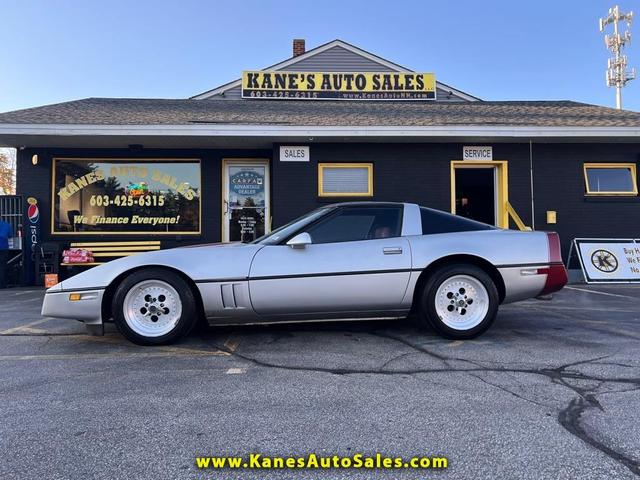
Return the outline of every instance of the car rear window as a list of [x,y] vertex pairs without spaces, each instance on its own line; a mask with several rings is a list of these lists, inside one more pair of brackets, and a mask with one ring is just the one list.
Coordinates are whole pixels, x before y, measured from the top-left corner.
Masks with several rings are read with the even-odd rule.
[[466,218],[454,215],[441,211],[428,208],[420,207],[421,214],[422,230],[423,235],[434,234],[459,232],[470,231],[488,230],[495,229],[496,227]]

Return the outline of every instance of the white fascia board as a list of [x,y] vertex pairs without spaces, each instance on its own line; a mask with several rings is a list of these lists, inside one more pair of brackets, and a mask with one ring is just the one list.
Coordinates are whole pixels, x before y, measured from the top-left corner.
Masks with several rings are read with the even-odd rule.
[[457,89],[446,84],[440,82],[436,80],[436,87],[447,92],[451,92],[452,94],[465,100],[473,102],[481,101],[483,100],[479,98]]
[[439,137],[456,137],[553,138],[601,137],[622,138],[640,138],[640,127],[546,127],[524,126],[384,126],[298,126],[276,125],[115,125],[42,124],[0,124],[0,135],[11,135],[94,136],[163,136],[186,137],[208,136],[215,137],[315,137],[319,138],[338,137],[394,137],[398,138]]

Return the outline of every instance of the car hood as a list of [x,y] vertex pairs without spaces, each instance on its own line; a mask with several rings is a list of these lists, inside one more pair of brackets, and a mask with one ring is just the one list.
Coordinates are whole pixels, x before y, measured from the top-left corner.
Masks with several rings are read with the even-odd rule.
[[236,243],[221,243],[174,248],[137,254],[114,260],[88,270],[63,281],[47,291],[66,291],[75,289],[104,288],[121,275],[131,270],[149,266],[154,266],[170,268],[183,273],[195,281],[232,279],[237,280],[247,278],[252,258],[263,246],[259,245]]

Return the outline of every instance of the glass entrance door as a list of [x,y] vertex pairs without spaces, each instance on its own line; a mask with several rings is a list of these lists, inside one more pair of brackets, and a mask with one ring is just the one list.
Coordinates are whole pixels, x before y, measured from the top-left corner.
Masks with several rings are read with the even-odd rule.
[[223,231],[223,241],[232,242],[240,241],[246,243],[252,241],[268,232],[270,227],[269,204],[269,191],[268,162],[260,160],[251,161],[239,160],[224,160]]

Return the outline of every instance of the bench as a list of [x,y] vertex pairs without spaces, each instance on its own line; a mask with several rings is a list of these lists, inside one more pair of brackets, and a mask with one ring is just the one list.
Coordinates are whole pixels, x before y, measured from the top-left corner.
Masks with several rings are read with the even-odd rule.
[[63,263],[59,264],[66,267],[87,266],[94,266],[103,264],[111,260],[140,253],[162,249],[160,241],[124,241],[122,242],[78,242],[70,244],[70,248],[81,248],[92,252],[95,261],[84,263]]

